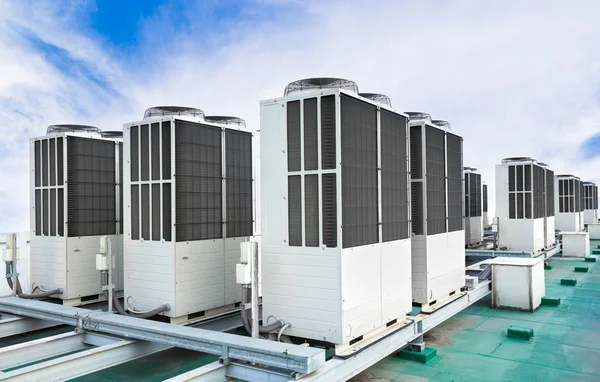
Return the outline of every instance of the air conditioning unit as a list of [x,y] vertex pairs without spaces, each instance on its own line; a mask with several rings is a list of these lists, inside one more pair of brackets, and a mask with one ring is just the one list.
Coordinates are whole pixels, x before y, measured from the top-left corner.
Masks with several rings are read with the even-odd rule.
[[584,211],[584,224],[594,224],[598,223],[598,187],[594,183],[590,182],[583,182]]
[[123,202],[121,186],[122,170],[122,136],[114,133],[108,136],[96,127],[80,125],[53,125],[47,128],[47,135],[30,139],[30,155],[31,171],[30,175],[31,227],[31,282],[45,289],[63,288],[63,293],[58,296],[66,305],[78,305],[84,301],[102,298],[100,273],[95,269],[95,259],[100,247],[100,236],[112,236],[112,251],[116,256],[115,290],[123,290],[122,243],[122,232],[121,207]]
[[483,232],[484,222],[482,212],[482,199],[483,201],[481,174],[477,173],[477,168],[464,167],[464,182],[465,204],[465,233],[466,245],[468,246],[480,243],[483,241]]
[[498,245],[507,247],[512,250],[525,251],[536,253],[555,246],[554,193],[554,174],[547,165],[528,157],[504,158],[500,164],[496,165],[496,211],[498,223]]
[[463,193],[463,153],[462,148],[463,138],[450,132],[450,125],[444,121],[432,121],[428,113],[410,112],[410,144],[412,227],[412,265],[413,301],[425,307],[444,301],[465,286],[465,245]]
[[292,325],[284,332],[291,336],[333,343],[339,352],[358,341],[364,340],[401,321],[411,309],[411,261],[408,162],[407,116],[390,108],[387,103],[359,96],[356,82],[334,78],[316,78],[293,82],[286,87],[284,97],[261,102],[261,177],[263,261],[263,321],[273,317]]
[[556,229],[560,231],[573,232],[578,232],[584,229],[584,196],[583,182],[577,177],[573,175],[557,175],[555,178],[555,187],[557,190],[557,194],[555,198],[555,204],[558,208],[556,216]]
[[147,109],[142,121],[124,124],[124,149],[125,240],[125,307],[135,311],[149,310],[168,303],[171,310],[163,313],[174,323],[187,322],[197,316],[207,316],[235,307],[241,300],[241,288],[236,282],[236,266],[240,257],[240,243],[253,235],[253,194],[252,133],[246,130],[243,119],[229,117],[206,121],[201,110],[186,107],[164,106]]

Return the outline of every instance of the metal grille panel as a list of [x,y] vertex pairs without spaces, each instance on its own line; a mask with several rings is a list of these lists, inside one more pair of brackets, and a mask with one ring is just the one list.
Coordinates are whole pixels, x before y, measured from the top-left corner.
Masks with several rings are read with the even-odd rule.
[[338,243],[337,234],[337,177],[335,173],[322,174],[322,230],[323,244],[330,248],[336,248]]
[[310,175],[305,175],[305,232],[306,236],[305,241],[306,241],[305,246],[310,247],[319,247],[319,209],[318,174],[312,174]]
[[423,179],[423,168],[422,149],[423,151],[422,142],[422,126],[415,126],[410,128],[410,155],[411,177],[413,179]]
[[419,182],[412,182],[411,187],[411,208],[412,228],[412,232],[416,235],[424,235],[424,223],[423,219],[424,215],[423,206],[423,183]]
[[143,182],[149,180],[150,153],[149,130],[149,125],[141,125],[140,128],[140,177]]
[[301,171],[301,148],[300,101],[291,101],[287,103],[287,142],[288,164],[288,171]]
[[380,114],[381,136],[381,170],[382,238],[383,242],[404,239],[409,237],[408,190],[408,167],[406,143],[407,119],[400,115],[381,109]]
[[321,97],[321,163],[322,169],[335,169],[336,167],[336,120],[336,114],[335,95],[329,95],[327,96]]
[[160,180],[160,168],[161,170],[160,161],[160,127],[159,123],[153,123],[150,128],[151,130],[151,164],[152,180]]
[[[446,232],[446,182],[445,135],[443,131],[432,127],[426,127],[426,137],[425,141],[426,157],[426,162],[427,222],[427,235],[431,235]],[[462,214],[462,199],[461,201],[461,216]]]
[[487,184],[483,184],[482,186],[483,194],[483,203],[482,208],[483,212],[488,212],[488,188]]
[[301,175],[288,176],[288,222],[289,244],[291,246],[302,246],[302,218],[301,181]]
[[247,132],[226,129],[225,133],[226,175],[226,237],[235,237],[252,236],[253,232],[253,209],[252,205],[253,193],[252,162],[252,134]]
[[342,126],[341,130],[342,160],[342,207],[344,212],[342,217],[343,243],[343,248],[347,248],[375,243],[379,241],[378,224],[377,124],[377,107],[345,95],[341,95],[341,118]]
[[[462,138],[452,134],[446,133],[447,157],[447,182],[448,194],[447,198],[448,202],[448,232],[458,231],[463,229],[463,219],[464,215],[463,202],[463,165]],[[477,174],[476,179],[476,186],[477,192],[475,196],[475,216],[481,216],[481,176]]]
[[318,169],[318,142],[317,119],[317,98],[304,99],[303,124],[304,122],[304,170],[309,171]]
[[140,236],[139,217],[139,185],[132,185],[131,188],[131,236],[132,240],[139,240]]
[[555,216],[555,204],[554,195],[555,191],[554,186],[554,172],[546,168],[545,173],[546,183],[545,187],[546,205],[546,216]]

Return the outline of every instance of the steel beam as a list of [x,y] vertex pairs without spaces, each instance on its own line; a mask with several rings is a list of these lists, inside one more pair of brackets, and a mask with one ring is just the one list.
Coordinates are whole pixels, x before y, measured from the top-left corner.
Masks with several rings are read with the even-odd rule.
[[465,250],[466,256],[477,257],[491,258],[500,257],[520,257],[529,258],[533,257],[533,253],[528,251],[515,251],[493,250],[469,249]]
[[55,322],[39,320],[34,318],[9,316],[4,314],[0,316],[0,338],[3,338],[46,328],[58,326],[59,324]]
[[70,332],[53,336],[5,347],[0,349],[0,370],[4,370],[26,364],[46,359],[81,349],[85,348],[86,344],[83,341],[83,333]]
[[227,380],[226,369],[227,371],[227,366],[220,363],[219,361],[214,362],[179,375],[166,380],[163,382],[185,382],[192,381],[215,382],[221,382]]
[[70,379],[85,375],[129,361],[152,354],[163,349],[164,345],[140,341],[115,340],[115,342],[88,350],[83,351],[18,369],[4,373],[0,376],[0,380],[63,380]]
[[0,297],[0,311],[18,315],[32,317],[78,327],[85,330],[105,333],[203,352],[220,356],[225,359],[259,364],[287,371],[308,374],[325,365],[325,351],[321,349],[250,338],[224,333],[189,327],[173,325],[103,312],[96,312],[81,308],[62,306],[39,301],[21,299],[16,297]]

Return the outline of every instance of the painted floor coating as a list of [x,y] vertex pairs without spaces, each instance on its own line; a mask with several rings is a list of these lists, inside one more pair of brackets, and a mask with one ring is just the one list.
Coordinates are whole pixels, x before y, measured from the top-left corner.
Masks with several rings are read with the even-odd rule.
[[[556,257],[547,260],[554,268],[546,271],[546,296],[561,298],[561,304],[557,307],[543,306],[534,313],[490,309],[490,295],[442,324],[425,336],[426,346],[437,349],[437,356],[426,364],[401,359],[397,356],[389,356],[351,380],[355,382],[376,381],[529,381],[600,381],[600,263],[584,263],[583,259],[564,259]],[[82,381],[161,381],[217,360],[218,357],[181,349],[170,349],[147,357],[93,373],[73,380]],[[70,330],[66,326],[20,336],[15,336],[1,342],[0,347]],[[534,337],[529,341],[507,339],[506,332],[511,325],[534,329]],[[560,278],[572,277],[577,279],[577,286],[560,285]],[[586,273],[575,273],[574,267],[583,264],[591,269]],[[597,247],[600,242],[592,242],[592,248]]]

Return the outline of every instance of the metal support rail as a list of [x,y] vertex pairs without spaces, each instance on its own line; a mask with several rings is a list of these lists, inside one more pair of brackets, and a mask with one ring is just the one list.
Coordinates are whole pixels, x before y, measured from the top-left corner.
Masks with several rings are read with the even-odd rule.
[[110,334],[193,350],[220,356],[224,362],[238,361],[258,364],[300,374],[310,374],[325,365],[325,351],[321,349],[250,338],[231,334],[157,322],[107,313],[31,300],[21,299],[17,297],[0,297],[0,311],[12,314],[56,322],[77,327],[83,330]]

